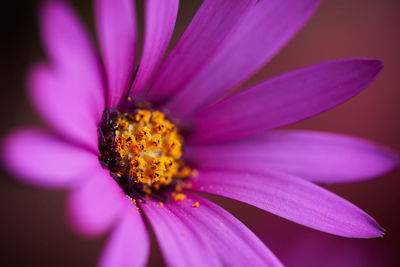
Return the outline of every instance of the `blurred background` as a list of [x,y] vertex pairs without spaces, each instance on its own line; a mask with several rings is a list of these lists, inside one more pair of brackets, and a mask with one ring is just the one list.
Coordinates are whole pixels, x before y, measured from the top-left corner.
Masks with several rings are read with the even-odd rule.
[[[333,59],[351,57],[380,58],[386,67],[376,81],[357,97],[330,111],[290,127],[344,133],[373,140],[400,150],[400,34],[400,0],[325,0],[310,21],[280,53],[248,83],[253,83],[283,72],[311,64]],[[400,170],[376,179],[352,184],[326,186],[331,190],[354,203],[373,216],[387,230],[386,237],[369,240],[346,239],[308,229],[272,215],[245,204],[216,197],[212,198],[242,221],[260,237],[282,261],[290,266],[400,266]],[[0,170],[0,266],[91,266],[95,264],[106,239],[87,240],[77,235],[66,223],[65,208],[66,191],[51,191],[23,186],[15,181],[12,176]],[[2,5],[0,18],[2,22],[0,58],[1,68],[0,112],[4,115],[0,125],[0,137],[12,129],[26,125],[43,125],[30,104],[25,93],[24,76],[29,64],[45,58],[40,42],[37,24],[38,0],[6,1]],[[180,8],[173,44],[183,31],[201,2],[200,0],[184,0]],[[92,1],[77,1],[72,1],[94,37]],[[153,236],[150,266],[163,266],[162,258]],[[138,20],[143,22],[143,1],[138,1]]]

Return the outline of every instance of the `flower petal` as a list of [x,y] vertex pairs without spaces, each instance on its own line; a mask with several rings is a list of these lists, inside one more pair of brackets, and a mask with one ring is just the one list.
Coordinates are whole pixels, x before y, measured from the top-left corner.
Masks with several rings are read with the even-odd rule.
[[134,266],[146,266],[149,254],[150,243],[147,229],[142,217],[130,199],[126,199],[126,205],[124,214],[107,243],[103,251],[99,264],[100,267],[107,267],[111,266],[115,267]]
[[122,190],[110,175],[108,171],[99,166],[97,167],[99,168],[93,169],[91,173],[85,176],[86,180],[75,187],[70,193],[68,201],[68,215],[71,223],[75,230],[80,233],[87,236],[99,236],[106,232],[114,221],[120,216],[126,200],[126,197]]
[[292,131],[279,131],[269,132],[253,138],[209,146],[188,146],[185,151],[185,156],[189,161],[194,162],[200,167],[225,167],[229,168],[236,167],[245,170],[262,170],[267,169],[278,170],[316,182],[327,183],[352,182],[372,178],[388,172],[400,166],[400,155],[390,149],[368,141],[353,137],[337,134],[307,131]]
[[36,64],[31,70],[28,76],[28,80],[29,94],[36,109],[44,120],[60,135],[74,142],[88,147],[93,151],[97,151],[98,146],[97,125],[100,119],[98,111],[98,107],[91,97],[87,92],[80,90],[82,87],[77,87],[66,77],[47,66],[42,64]]
[[79,78],[85,78],[83,82],[85,86],[91,86],[86,90],[91,90],[98,91],[99,97],[103,97],[102,79],[101,74],[100,63],[96,55],[96,51],[88,37],[89,36],[74,10],[66,1],[45,1],[41,7],[40,22],[40,28],[43,42],[52,62],[56,67],[68,72],[72,75],[78,75]]
[[205,242],[204,236],[200,233],[193,223],[183,219],[180,214],[175,214],[174,209],[175,203],[167,203],[160,205],[152,200],[148,200],[147,203],[141,205],[141,207],[148,218],[153,228],[165,260],[167,265],[176,267],[197,266],[220,266],[221,264],[216,256],[214,251],[210,248],[210,244]]
[[[185,193],[192,201],[191,203],[185,202],[181,202],[177,204],[181,209],[181,213],[196,225],[200,232],[207,236],[208,243],[215,249],[224,265],[225,266],[283,266],[273,253],[267,248],[263,242],[242,223],[236,218],[220,207],[204,198],[193,194]],[[198,207],[193,209],[192,203],[196,201],[200,204]]]
[[254,7],[255,0],[239,0],[235,1],[217,0],[205,0],[188,27],[161,67],[158,73],[154,83],[150,88],[147,98],[149,102],[155,103],[159,101],[172,96],[186,84],[201,69],[217,54],[223,46],[224,42],[229,40],[229,37],[234,31],[245,14]]
[[108,106],[112,108],[117,106],[122,98],[126,96],[134,73],[137,40],[136,35],[136,22],[134,6],[132,0],[96,0],[95,7],[96,26],[100,44],[103,59],[108,79]]
[[21,129],[12,133],[3,140],[2,151],[2,159],[6,166],[11,171],[17,174],[16,178],[23,182],[34,185],[52,188],[64,188],[72,185],[90,170],[94,167],[99,165],[97,157],[92,153],[61,140],[50,134],[38,129]]
[[196,127],[195,132],[191,137],[191,142],[202,143],[214,143],[236,139],[259,133],[266,130],[291,124],[315,115],[341,104],[361,91],[373,81],[382,68],[382,63],[376,60],[356,59],[348,59],[328,62],[307,67],[287,73],[266,81],[234,95],[210,107],[204,109],[195,116],[194,122]]
[[308,181],[286,174],[264,170],[263,172],[245,172],[228,170],[222,171],[215,170],[213,171],[201,171],[197,177],[192,179],[192,189],[201,192],[206,192],[231,198],[241,201],[265,210],[287,219],[312,228],[340,236],[360,238],[371,238],[383,235],[383,229],[377,224],[375,220],[354,205],[340,197]]
[[237,30],[219,53],[170,103],[166,107],[173,113],[182,117],[215,100],[244,81],[270,60],[294,35],[308,19],[319,4],[320,0],[284,0],[278,1],[260,0],[257,4],[247,15]]
[[149,0],[145,2],[145,26],[143,54],[141,60],[130,94],[139,98],[147,88],[162,60],[171,38],[174,28],[178,11],[179,4],[179,0],[161,1]]
[[[231,215],[220,207],[201,197],[188,193],[184,194],[188,197],[182,201],[177,201],[172,200],[161,207],[155,203],[154,206],[142,205],[151,222],[154,220],[157,224],[167,216],[170,223],[169,228],[173,228],[176,232],[170,234],[175,238],[183,239],[185,245],[183,249],[192,251],[197,250],[203,251],[210,248],[216,255],[207,255],[208,258],[204,258],[202,263],[197,263],[196,266],[203,266],[205,260],[218,259],[219,265],[228,266],[281,266],[280,262],[250,230]],[[152,219],[148,214],[149,210],[153,212],[163,213],[162,217]],[[178,259],[171,256],[171,260],[167,262],[172,266],[179,266]],[[199,238],[196,242],[198,247],[192,247],[187,240],[191,240],[193,238]],[[153,225],[157,238],[161,230],[157,231],[157,226]],[[169,250],[164,252],[165,257],[169,257]],[[199,201],[199,207],[193,207],[192,205]],[[179,258],[186,254],[182,249]],[[188,266],[183,261],[181,266]],[[163,245],[160,239],[160,245],[163,250]],[[170,242],[169,249],[173,246]],[[181,224],[187,227],[181,228]],[[215,264],[206,266],[216,266]]]
[[51,60],[51,69],[43,66],[35,66],[28,77],[28,87],[35,107],[41,115],[58,133],[75,141],[92,147],[92,149],[97,149],[97,127],[105,106],[103,79],[99,61],[94,48],[91,43],[78,18],[71,7],[65,1],[45,1],[41,10],[41,29],[43,42]]

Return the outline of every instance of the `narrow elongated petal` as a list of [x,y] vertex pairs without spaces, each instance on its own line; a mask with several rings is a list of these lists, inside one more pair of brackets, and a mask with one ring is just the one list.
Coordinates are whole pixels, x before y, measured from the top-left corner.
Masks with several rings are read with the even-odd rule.
[[[175,203],[171,203],[168,207],[172,213],[182,220],[192,225],[197,232],[216,253],[223,266],[282,266],[279,261],[267,248],[247,227],[223,209],[211,202],[199,196],[193,194],[185,193],[187,197],[184,201],[180,201]],[[192,207],[195,202],[198,202],[198,207]]]
[[65,1],[45,1],[41,10],[41,32],[46,51],[50,57],[51,68],[36,65],[29,74],[28,79],[29,92],[35,107],[46,122],[62,135],[93,148],[97,149],[97,125],[101,118],[105,105],[103,78],[98,58],[88,36],[73,9]]
[[208,108],[204,109],[195,116],[195,133],[191,137],[191,141],[199,143],[214,143],[236,139],[259,133],[266,130],[291,124],[315,115],[334,107],[346,101],[361,91],[373,81],[382,68],[382,63],[376,60],[356,59],[349,59],[328,62],[307,67],[284,74],[261,83],[224,100]]
[[96,54],[96,51],[83,25],[71,6],[66,1],[46,1],[43,5],[41,11],[41,18],[40,28],[42,37],[46,50],[50,57],[52,66],[61,72],[65,72],[65,75],[72,79],[77,79],[76,84],[77,88],[69,88],[69,93],[72,94],[79,90],[87,91],[86,93],[91,95],[97,104],[104,103],[104,94],[103,79],[99,60]]
[[185,155],[189,161],[194,162],[200,167],[220,167],[225,168],[235,167],[245,170],[260,170],[269,169],[282,171],[314,182],[329,183],[352,182],[376,177],[392,170],[400,165],[400,155],[394,151],[380,145],[357,138],[337,134],[307,131],[296,131],[280,131],[268,132],[254,138],[214,145],[186,147]]
[[28,84],[29,94],[36,109],[43,119],[60,135],[76,143],[84,145],[94,151],[97,151],[98,143],[97,129],[100,118],[99,106],[94,101],[89,93],[81,90],[81,87],[75,87],[76,83],[67,76],[43,64],[34,65],[28,76]]
[[136,77],[132,86],[130,94],[136,97],[140,97],[147,88],[162,60],[165,52],[169,44],[174,28],[178,11],[179,4],[179,0],[160,1],[154,0],[149,0],[145,2],[145,28],[143,53]]
[[340,236],[362,238],[369,238],[383,235],[383,229],[367,214],[349,202],[330,192],[308,181],[286,174],[264,170],[263,172],[252,172],[230,171],[226,170],[220,171],[216,170],[214,171],[200,171],[198,177],[193,179],[192,185],[192,189],[201,192],[206,192],[231,198],[253,205],[287,219],[312,228]]
[[181,216],[174,213],[173,208],[174,203],[167,203],[163,205],[160,205],[152,200],[148,200],[146,204],[141,205],[142,209],[152,225],[165,260],[168,266],[180,267],[191,266],[221,266],[221,265],[213,250],[193,223],[186,220],[182,220]]
[[153,103],[173,95],[182,88],[185,84],[191,80],[198,71],[206,66],[213,57],[215,57],[223,46],[224,42],[229,40],[229,37],[234,31],[245,14],[254,6],[255,0],[239,0],[235,1],[217,0],[205,0],[201,6],[190,24],[158,72],[157,77],[154,83],[150,88],[147,100]]
[[26,183],[34,185],[52,188],[64,188],[70,186],[83,178],[90,170],[99,165],[97,158],[95,155],[83,149],[74,146],[42,130],[34,129],[21,129],[11,134],[3,140],[2,153],[2,158],[6,165],[12,172],[17,174],[16,178]]
[[[226,211],[209,201],[193,194],[185,193],[187,197],[185,200],[176,202],[172,200],[172,203],[167,203],[160,207],[156,204],[153,206],[142,205],[151,222],[153,220],[148,212],[166,212],[160,220],[167,220],[172,222],[170,227],[179,230],[175,234],[177,237],[182,238],[188,248],[204,250],[210,249],[216,254],[207,256],[213,257],[219,261],[218,265],[229,266],[282,266],[276,258],[254,234],[235,218]],[[188,240],[194,237],[200,238],[196,243],[205,243],[207,247],[191,247]],[[173,266],[179,266],[179,261],[184,259],[175,259],[168,263]],[[181,224],[190,226],[190,229],[179,228]],[[199,207],[192,207],[195,202],[199,203]],[[182,249],[180,258],[184,255],[186,255]],[[155,229],[156,234],[159,239],[157,229]],[[201,264],[196,264],[196,266],[204,266]],[[173,245],[170,242],[170,250]],[[163,217],[172,217],[167,219]],[[160,242],[161,248],[163,244]],[[153,225],[154,228],[158,227]]]
[[103,168],[99,166],[83,178],[87,179],[75,187],[70,193],[68,201],[68,212],[69,218],[76,231],[87,236],[99,236],[105,233],[115,220],[121,216],[121,212],[127,197],[125,195],[122,190],[109,174],[107,170],[101,169]]
[[137,40],[136,35],[136,21],[133,0],[96,0],[95,7],[96,26],[101,48],[102,56],[108,80],[108,107],[116,107],[120,101],[122,97],[126,96],[134,73]]
[[125,211],[123,216],[112,234],[105,247],[99,262],[99,267],[107,267],[111,266],[115,267],[134,266],[146,266],[149,254],[150,243],[147,229],[144,221],[138,210],[137,211],[131,200],[126,199]]
[[167,107],[172,113],[182,117],[187,115],[199,108],[221,96],[241,83],[253,74],[273,57],[293,36],[311,15],[321,1],[317,0],[284,0],[278,1],[262,0],[257,2],[256,6],[247,15],[243,20],[238,29],[213,60],[169,103]]

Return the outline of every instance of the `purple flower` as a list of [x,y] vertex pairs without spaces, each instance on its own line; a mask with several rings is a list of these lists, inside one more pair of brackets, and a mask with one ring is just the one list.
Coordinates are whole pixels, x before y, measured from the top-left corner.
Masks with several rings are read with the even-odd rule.
[[257,1],[253,0],[205,0],[185,32],[169,55],[162,61],[173,31],[179,4],[178,0],[163,1],[147,0],[145,6],[144,43],[140,63],[135,71],[136,26],[134,6],[131,0],[95,0],[96,28],[100,46],[101,61],[72,7],[63,2],[47,2],[41,9],[41,26],[42,38],[50,61],[37,64],[31,69],[28,79],[29,94],[35,107],[53,131],[23,128],[7,137],[3,150],[3,158],[9,168],[25,183],[52,188],[69,188],[68,214],[72,224],[80,233],[90,236],[100,236],[113,227],[113,232],[100,260],[101,266],[118,266],[145,265],[149,254],[148,226],[153,228],[166,262],[171,266],[258,266],[281,265],[279,261],[253,233],[226,211],[194,192],[205,192],[239,200],[312,228],[345,237],[370,238],[383,235],[383,230],[370,216],[347,201],[313,183],[351,182],[371,178],[390,171],[399,165],[400,157],[396,152],[373,143],[342,135],[305,131],[268,131],[291,124],[320,113],[346,101],[361,91],[373,81],[382,68],[380,60],[350,59],[333,61],[296,70],[265,81],[220,100],[253,74],[281,49],[304,23],[318,5],[318,0]]

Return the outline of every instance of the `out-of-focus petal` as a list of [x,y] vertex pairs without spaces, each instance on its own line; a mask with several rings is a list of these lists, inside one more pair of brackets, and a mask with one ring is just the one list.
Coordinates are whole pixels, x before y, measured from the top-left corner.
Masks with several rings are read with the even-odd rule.
[[70,193],[68,201],[68,215],[71,223],[77,232],[87,236],[99,236],[105,233],[115,220],[121,216],[121,210],[123,209],[127,197],[119,186],[110,175],[108,171],[99,166],[84,177],[86,180],[76,186]]
[[[171,257],[167,262],[172,266],[188,266],[186,262],[182,259],[182,255],[187,255],[184,251],[189,250],[197,253],[211,249],[216,255],[208,255],[200,262],[195,266],[216,266],[216,263],[209,265],[205,260],[210,261],[212,257],[218,260],[218,265],[229,266],[281,266],[280,262],[250,230],[231,215],[220,207],[201,197],[189,193],[185,193],[187,198],[182,201],[165,203],[162,207],[156,204],[149,206],[146,203],[143,207],[151,222],[154,221],[154,226],[157,237],[161,234],[165,235],[164,231],[157,230],[159,222],[167,220],[163,217],[169,217],[165,227],[175,229],[176,233],[170,233],[171,238],[183,239],[185,250],[181,250],[178,259],[173,257],[166,248],[164,252],[162,240],[158,240],[166,258]],[[192,247],[188,240],[197,238],[196,247]],[[168,244],[170,249],[173,245],[172,241],[163,241]],[[195,202],[199,202],[199,207],[192,206]],[[186,228],[180,228],[182,224]],[[149,211],[153,215],[148,215]],[[159,217],[155,217],[157,212]]]
[[123,216],[112,234],[105,247],[99,262],[100,267],[146,266],[149,254],[150,242],[146,225],[141,215],[131,200],[126,199],[125,211]]
[[157,239],[165,260],[168,266],[180,267],[193,266],[222,266],[211,246],[211,243],[207,243],[205,238],[201,232],[196,227],[194,223],[182,219],[181,214],[176,214],[174,208],[175,203],[167,203],[160,205],[152,200],[148,200],[147,203],[141,205],[141,207],[148,218],[154,230]]
[[384,230],[376,223],[376,221],[363,211],[344,199],[310,182],[297,177],[282,173],[274,172],[265,170],[261,172],[248,172],[233,170],[215,170],[213,171],[200,171],[198,176],[192,179],[192,189],[201,192],[206,192],[231,198],[250,204],[290,220],[318,230],[341,236],[359,238],[369,238],[381,236]]
[[150,89],[146,98],[150,102],[155,103],[166,98],[171,97],[178,91],[188,82],[203,68],[209,63],[211,59],[217,55],[222,47],[225,41],[228,41],[230,36],[235,30],[247,12],[254,8],[255,0],[239,0],[235,1],[217,0],[205,0],[201,6],[190,24],[160,69],[153,84]]
[[149,0],[145,2],[145,27],[143,52],[141,60],[130,94],[136,97],[140,97],[147,88],[162,60],[171,38],[174,28],[178,11],[179,4],[179,0],[160,1],[154,0]]
[[51,69],[43,66],[35,66],[31,71],[28,77],[28,85],[32,101],[40,114],[50,125],[62,135],[72,139],[76,142],[90,146],[95,150],[97,146],[97,125],[101,118],[105,105],[103,78],[99,61],[94,48],[89,40],[88,36],[73,9],[65,1],[44,1],[41,10],[41,32],[46,51],[50,57]]
[[334,107],[346,101],[361,91],[372,82],[383,67],[381,61],[362,59],[348,59],[328,62],[307,67],[284,74],[261,83],[234,95],[210,107],[203,109],[194,117],[195,131],[190,140],[196,143],[214,143],[237,139],[262,132],[266,130],[291,124],[315,115]]
[[75,87],[75,83],[70,78],[43,64],[36,64],[30,71],[28,78],[28,84],[29,94],[36,109],[44,120],[60,135],[76,143],[89,147],[93,151],[97,151],[98,143],[97,129],[101,116],[99,111],[99,107],[89,92],[85,91],[80,87]]
[[96,26],[101,48],[102,56],[108,80],[108,107],[116,107],[122,98],[126,96],[134,73],[137,40],[136,35],[136,21],[134,5],[132,0],[96,0],[95,7]]
[[281,220],[267,220],[263,219],[256,222],[254,226],[260,233],[260,239],[270,244],[272,249],[283,263],[288,267],[308,267],[312,266],[335,267],[357,267],[396,266],[396,253],[389,248],[387,243],[382,240],[365,240],[344,238],[335,236],[303,227],[292,223]]
[[2,160],[11,171],[17,174],[16,178],[26,183],[34,185],[52,188],[63,188],[73,185],[77,180],[84,179],[83,175],[87,175],[88,171],[99,165],[97,157],[93,154],[87,151],[59,139],[50,134],[38,129],[22,129],[12,133],[3,140],[2,153]]
[[182,117],[212,101],[221,96],[238,85],[252,75],[261,67],[265,64],[287,43],[311,15],[321,1],[317,0],[281,0],[277,1],[265,0],[260,0],[253,10],[247,14],[240,26],[229,41],[213,60],[166,106],[172,113]]
[[[185,193],[187,197],[184,201],[180,201],[167,205],[173,214],[182,220],[192,225],[210,247],[214,250],[223,266],[282,266],[280,262],[266,246],[244,225],[225,210],[213,203],[201,197],[189,193]],[[198,202],[198,207],[192,207],[195,202]]]
[[91,96],[93,100],[98,106],[100,114],[103,110],[104,98],[104,92],[103,79],[101,69],[101,65],[97,56],[96,51],[83,25],[74,11],[66,1],[45,1],[41,9],[40,26],[42,38],[46,51],[50,57],[52,66],[59,72],[63,73],[63,76],[70,78],[75,86],[74,88],[68,88],[70,94],[77,94],[77,97],[83,94]]
[[200,167],[235,167],[245,170],[255,170],[274,169],[288,173],[316,182],[329,183],[352,182],[372,178],[387,173],[400,165],[400,155],[393,150],[368,141],[353,137],[337,134],[308,131],[296,131],[278,131],[268,132],[257,137],[220,144],[205,146],[188,146],[185,151],[185,157]]

